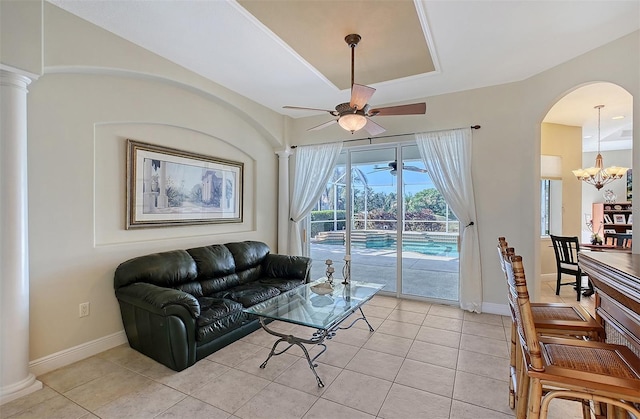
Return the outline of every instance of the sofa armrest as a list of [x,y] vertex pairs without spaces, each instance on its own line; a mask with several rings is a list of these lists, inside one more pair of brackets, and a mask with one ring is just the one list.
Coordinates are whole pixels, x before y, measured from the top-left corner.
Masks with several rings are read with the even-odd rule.
[[137,283],[124,287],[120,288],[116,290],[116,297],[120,300],[139,307],[158,315],[177,315],[176,311],[171,308],[184,307],[191,316],[194,319],[200,316],[200,307],[199,303],[194,296],[182,291],[170,288],[166,288],[147,283]]
[[124,327],[130,347],[176,371],[180,371],[194,364],[196,360],[196,319],[200,314],[200,307],[198,301],[191,295],[182,291],[146,283],[136,283],[116,289],[116,294],[120,307]]
[[303,279],[306,283],[310,282],[311,259],[307,257],[272,254],[268,254],[263,263],[264,268],[263,273],[267,276],[276,278],[293,279]]

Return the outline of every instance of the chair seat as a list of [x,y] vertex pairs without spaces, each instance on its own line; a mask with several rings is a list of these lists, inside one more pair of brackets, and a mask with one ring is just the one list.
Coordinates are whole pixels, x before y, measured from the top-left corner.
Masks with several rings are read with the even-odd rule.
[[531,308],[536,329],[540,334],[545,335],[581,336],[594,340],[603,340],[605,335],[604,329],[582,306],[559,303],[531,303]]
[[625,400],[629,401],[640,402],[640,359],[626,346],[598,342],[549,337],[543,337],[539,339],[542,358],[545,362],[544,371],[536,371],[529,369],[529,375],[545,381],[551,380],[555,383],[560,383],[566,388],[572,388],[584,392],[588,388],[604,393],[608,393],[625,396]]
[[560,262],[560,268],[567,273],[569,273],[565,271],[569,271],[572,273],[577,273],[579,272],[579,268],[577,264],[575,264]]

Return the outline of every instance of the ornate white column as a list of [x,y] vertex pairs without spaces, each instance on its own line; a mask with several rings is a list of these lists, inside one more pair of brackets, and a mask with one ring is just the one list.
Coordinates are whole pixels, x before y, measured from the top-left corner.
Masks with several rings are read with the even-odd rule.
[[278,253],[286,254],[288,250],[289,222],[290,201],[289,194],[289,157],[292,153],[290,148],[288,146],[286,149],[276,153],[279,159],[279,172],[278,195]]
[[36,380],[34,375],[29,372],[29,279],[27,155],[27,87],[32,80],[27,77],[4,70],[0,71],[0,248],[0,404],[7,402],[42,388],[42,383]]

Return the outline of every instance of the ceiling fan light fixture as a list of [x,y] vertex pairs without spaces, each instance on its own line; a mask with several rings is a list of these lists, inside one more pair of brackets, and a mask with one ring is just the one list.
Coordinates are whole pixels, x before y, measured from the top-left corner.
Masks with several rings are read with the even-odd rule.
[[338,122],[340,126],[344,129],[353,133],[361,129],[366,125],[367,121],[366,117],[360,114],[356,113],[350,113],[343,115],[339,118]]

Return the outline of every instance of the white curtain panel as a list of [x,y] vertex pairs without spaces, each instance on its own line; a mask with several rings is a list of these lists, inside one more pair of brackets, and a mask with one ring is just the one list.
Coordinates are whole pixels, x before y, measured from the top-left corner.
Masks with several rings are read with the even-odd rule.
[[479,242],[477,234],[475,201],[471,173],[471,128],[446,131],[422,133],[416,134],[417,144],[423,161],[430,177],[460,222],[461,247],[460,252],[460,283],[459,302],[462,309],[480,313],[482,306],[482,287]]
[[294,184],[290,207],[289,250],[289,255],[303,255],[303,242],[308,238],[304,237],[301,221],[308,215],[319,199],[334,169],[342,148],[342,143],[337,143],[309,146],[301,146],[296,148],[296,161],[294,175]]

